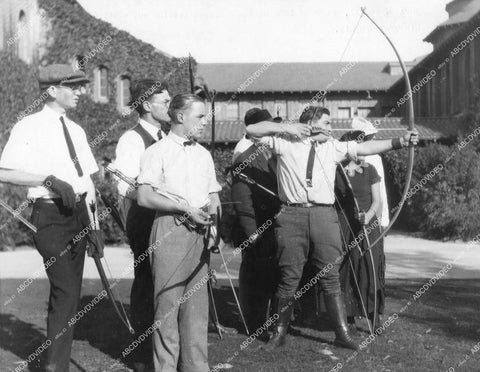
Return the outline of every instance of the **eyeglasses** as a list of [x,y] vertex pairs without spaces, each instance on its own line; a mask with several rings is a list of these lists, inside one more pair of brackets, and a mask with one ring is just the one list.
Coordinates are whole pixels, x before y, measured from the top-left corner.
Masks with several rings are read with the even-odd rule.
[[57,87],[68,88],[73,91],[78,90],[82,91],[85,90],[85,84],[61,84]]

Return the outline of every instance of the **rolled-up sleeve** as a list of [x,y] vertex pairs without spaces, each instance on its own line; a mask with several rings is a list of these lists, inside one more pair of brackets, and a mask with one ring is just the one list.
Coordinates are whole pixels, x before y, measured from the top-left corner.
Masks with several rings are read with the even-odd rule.
[[91,175],[99,171],[98,165],[90,147],[87,138],[86,134],[82,129],[82,140],[80,150],[79,159],[82,159],[81,165],[84,173]]
[[33,152],[33,141],[31,141],[31,136],[25,127],[24,123],[21,121],[14,126],[12,130],[8,141],[2,153],[0,161],[0,167],[10,169],[29,171],[28,166],[28,160],[30,156],[35,156]]
[[275,155],[282,155],[282,152],[283,154],[285,148],[289,142],[283,138],[279,137],[267,136],[259,138],[253,140],[257,145],[258,147],[265,146]]
[[221,185],[218,182],[216,176],[215,168],[213,160],[209,155],[208,163],[209,171],[208,170],[209,176],[209,185],[208,189],[209,189],[208,193],[216,193],[221,191],[222,189]]
[[[125,175],[133,179],[137,178],[140,172],[140,165],[142,157],[145,151],[145,147],[142,139],[139,135],[132,131],[128,131],[120,137],[116,149],[116,158],[114,163],[115,167]],[[117,188],[120,195],[125,195],[130,186],[125,182],[119,179]]]
[[154,144],[148,148],[145,152],[141,160],[140,173],[137,180],[138,184],[143,184],[150,185],[155,187],[159,187],[162,183],[163,179],[163,158],[161,152],[160,153]]

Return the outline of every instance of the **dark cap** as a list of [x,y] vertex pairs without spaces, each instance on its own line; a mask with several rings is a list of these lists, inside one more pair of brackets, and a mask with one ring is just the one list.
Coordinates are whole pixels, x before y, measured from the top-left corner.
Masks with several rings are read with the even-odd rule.
[[40,69],[39,76],[38,80],[41,88],[46,88],[53,85],[84,84],[89,82],[84,72],[78,69],[74,69],[71,65],[65,64],[52,64]]
[[244,120],[246,126],[264,121],[279,122],[282,120],[278,117],[274,119],[268,111],[268,110],[257,108],[252,108],[247,111],[245,115]]

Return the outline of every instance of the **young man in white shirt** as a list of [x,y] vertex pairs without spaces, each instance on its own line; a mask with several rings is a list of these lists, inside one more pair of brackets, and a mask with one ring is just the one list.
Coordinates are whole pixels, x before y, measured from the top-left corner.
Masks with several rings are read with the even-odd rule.
[[[155,323],[156,327],[153,337],[154,341],[154,359],[155,371],[170,372],[209,372],[207,349],[208,301],[207,291],[209,254],[205,243],[207,228],[212,222],[211,215],[217,214],[220,204],[218,193],[222,190],[216,178],[213,160],[209,152],[195,141],[201,134],[206,123],[204,101],[194,94],[181,94],[173,97],[169,110],[171,121],[171,130],[165,138],[148,148],[143,158],[139,177],[138,202],[141,206],[157,210],[150,240],[151,261],[154,284]],[[185,216],[195,225],[177,224],[174,216]]]
[[331,138],[330,112],[326,108],[315,106],[308,106],[303,112],[300,118],[300,124],[275,124],[267,121],[247,126],[247,134],[269,147],[277,160],[277,175],[280,197],[283,207],[275,222],[275,234],[277,241],[277,256],[279,275],[279,281],[276,293],[276,311],[278,315],[277,326],[269,343],[271,348],[276,348],[284,345],[297,290],[302,276],[304,266],[308,261],[317,268],[317,280],[325,293],[326,306],[334,325],[336,338],[334,343],[339,346],[356,350],[359,348],[349,335],[344,302],[340,289],[339,270],[343,253],[337,214],[333,206],[335,200],[334,183],[337,164],[348,157],[354,158],[358,155],[369,155],[400,148],[411,143],[416,144],[418,137],[416,132],[407,132],[403,138],[380,141],[370,141],[358,144],[354,141],[340,142]]
[[[84,130],[66,116],[65,111],[76,107],[87,80],[83,71],[74,69],[69,65],[54,64],[40,70],[39,79],[41,91],[48,92],[44,108],[40,111],[25,117],[15,125],[1,156],[2,181],[28,187],[28,198],[33,200],[32,224],[38,229],[34,239],[35,245],[45,262],[53,263],[45,267],[50,284],[47,326],[47,338],[51,343],[44,352],[44,370],[50,372],[64,372],[69,370],[70,356],[73,337],[73,326],[69,323],[76,313],[79,302],[87,240],[80,238],[80,233],[85,227],[90,226],[91,217],[86,203],[95,200],[94,186],[90,176],[99,170],[90,148]],[[98,225],[90,228],[89,238],[94,241],[98,256],[103,256],[103,242]]]
[[[121,136],[117,145],[116,152],[115,168],[128,177],[136,180],[140,172],[141,159],[148,147],[165,137],[161,124],[170,120],[168,113],[170,98],[167,84],[151,79],[142,79],[133,84],[130,107],[134,108],[139,114],[139,123]],[[148,259],[140,259],[149,246],[149,238],[156,211],[139,206],[137,202],[137,190],[120,179],[117,186],[119,197],[119,204],[124,217],[127,235],[136,262],[131,292],[131,311],[132,321],[136,334],[143,334],[153,323],[153,284],[150,263]],[[152,346],[151,337],[147,337],[135,349],[132,356],[135,372],[149,371],[153,362]]]

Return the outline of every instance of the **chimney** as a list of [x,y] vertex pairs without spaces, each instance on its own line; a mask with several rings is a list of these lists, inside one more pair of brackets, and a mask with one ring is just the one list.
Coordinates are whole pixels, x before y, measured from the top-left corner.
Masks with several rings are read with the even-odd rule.
[[449,15],[449,18],[451,18],[455,15],[462,12],[465,8],[471,1],[472,0],[454,0],[447,4],[445,8]]

